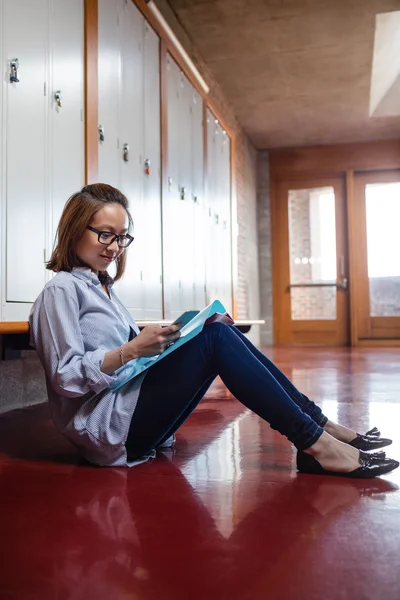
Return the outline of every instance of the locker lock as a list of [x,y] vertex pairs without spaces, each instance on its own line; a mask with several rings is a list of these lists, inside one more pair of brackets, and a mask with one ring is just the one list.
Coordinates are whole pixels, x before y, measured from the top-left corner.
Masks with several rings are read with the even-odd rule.
[[13,83],[18,83],[20,80],[18,78],[19,61],[18,58],[15,58],[10,61],[10,70],[11,68],[10,77],[10,82]]
[[61,108],[63,104],[62,99],[61,91],[59,90],[57,90],[54,94],[54,98],[56,103],[59,108]]
[[126,163],[127,162],[129,161],[129,144],[127,143],[126,142],[123,146],[123,159]]
[[185,200],[186,194],[186,189],[185,187],[181,187],[180,194],[180,198],[181,200]]
[[104,130],[104,126],[101,124],[98,125],[98,130],[99,140],[100,142],[104,142],[105,140]]
[[145,169],[145,173],[146,175],[150,175],[151,174],[150,161],[149,159],[145,159],[144,164]]
[[215,213],[214,215],[215,219],[215,222],[218,226],[219,222],[219,215]]
[[194,195],[193,196],[193,202],[198,205],[199,204],[198,197]]

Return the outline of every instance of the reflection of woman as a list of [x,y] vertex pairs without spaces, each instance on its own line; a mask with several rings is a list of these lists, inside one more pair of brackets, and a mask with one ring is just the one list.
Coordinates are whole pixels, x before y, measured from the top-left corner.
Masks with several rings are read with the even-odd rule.
[[140,333],[135,323],[112,289],[113,281],[106,271],[110,264],[116,264],[116,281],[124,274],[127,247],[132,241],[132,222],[126,198],[116,189],[104,184],[88,185],[70,198],[63,211],[58,230],[58,243],[47,266],[58,273],[46,286],[34,304],[30,317],[31,344],[36,348],[45,371],[49,398],[55,424],[80,450],[89,461],[99,465],[125,466],[148,459],[155,448],[166,443],[196,407],[217,375],[240,401],[288,438],[298,449],[298,468],[305,472],[341,473],[354,477],[370,477],[389,472],[399,464],[382,456],[371,458],[359,453],[359,449],[369,450],[390,444],[390,440],[381,439],[377,432],[364,436],[327,420],[318,407],[294,387],[287,378],[234,327],[219,323],[207,326],[201,334],[116,392],[112,390],[122,377],[125,364],[140,357],[157,355],[179,337],[179,326],[148,326]]

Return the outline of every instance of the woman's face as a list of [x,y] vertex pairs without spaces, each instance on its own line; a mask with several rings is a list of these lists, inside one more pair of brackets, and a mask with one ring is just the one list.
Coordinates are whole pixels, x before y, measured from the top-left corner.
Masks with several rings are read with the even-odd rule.
[[[96,272],[106,270],[125,249],[119,247],[116,239],[112,244],[108,245],[101,244],[98,240],[98,234],[88,229],[86,229],[76,248],[76,253],[79,258]],[[129,223],[127,212],[120,204],[113,203],[111,204],[105,204],[93,217],[89,225],[94,228],[103,232],[108,232],[113,234],[120,235],[128,233]]]

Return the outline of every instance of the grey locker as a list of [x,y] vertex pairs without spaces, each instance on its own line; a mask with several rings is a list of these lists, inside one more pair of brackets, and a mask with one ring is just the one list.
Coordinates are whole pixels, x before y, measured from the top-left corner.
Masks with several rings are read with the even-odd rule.
[[[29,0],[3,0],[3,20],[2,25],[5,84],[3,123],[5,121],[5,173],[7,192],[5,203],[6,243],[5,284],[6,302],[32,303],[45,285],[44,251],[46,247],[46,141],[48,134],[47,112],[48,107],[45,95],[45,86],[48,82],[47,63],[47,43],[48,29],[47,0],[39,0],[34,3]],[[18,83],[10,83],[10,61],[15,58],[19,60]],[[18,18],[21,14],[25,15],[23,22]],[[12,25],[18,21],[18,28]]]

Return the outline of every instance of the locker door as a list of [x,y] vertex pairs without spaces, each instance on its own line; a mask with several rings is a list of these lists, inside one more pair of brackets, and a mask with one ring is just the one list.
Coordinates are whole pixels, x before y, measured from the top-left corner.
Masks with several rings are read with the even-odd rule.
[[[5,100],[6,128],[6,169],[5,173],[7,189],[6,208],[6,302],[30,303],[34,301],[45,284],[44,250],[46,246],[46,148],[47,130],[45,84],[47,80],[47,0],[5,0],[3,6],[4,57],[6,65]],[[19,59],[18,83],[10,83],[10,60]],[[8,318],[6,311],[2,316]]]
[[[51,66],[49,98],[51,138],[50,149],[50,174],[52,219],[50,235],[50,244],[52,245],[62,210],[69,196],[83,187],[84,183],[84,132],[83,113],[84,43],[84,27],[83,0],[69,0],[68,5],[62,0],[52,0],[52,11],[50,24]],[[60,92],[62,106],[58,105],[55,94]]]
[[179,206],[179,218],[180,227],[177,233],[177,238],[180,248],[180,277],[182,297],[182,310],[190,310],[194,308],[194,250],[193,227],[193,215],[194,211],[193,202],[192,166],[192,109],[194,88],[181,71],[180,78],[180,111],[179,128],[180,134],[179,153],[179,184],[181,192]]
[[99,127],[101,126],[104,132],[104,141],[99,141],[99,161],[98,170],[100,182],[109,184],[120,188],[120,154],[118,149],[119,111],[119,90],[121,74],[120,25],[120,16],[123,0],[115,0],[111,2],[107,0],[98,0],[98,109]]
[[143,218],[142,162],[143,133],[143,17],[134,4],[124,0],[122,10],[120,22],[121,32],[121,61],[119,143],[118,157],[121,178],[120,189],[128,198],[135,226],[134,233],[135,240],[128,251],[126,270],[123,279],[118,282],[115,290],[134,318],[142,318],[143,314],[142,281],[142,276],[145,247],[146,225]]
[[204,154],[203,131],[203,103],[200,94],[194,89],[192,99],[192,170],[193,192],[193,238],[194,260],[193,258],[195,288],[194,293],[194,309],[202,309],[206,305],[205,290],[205,265],[207,242],[205,236],[205,205],[204,182]]
[[223,257],[223,288],[221,291],[223,302],[228,312],[232,311],[232,260],[231,237],[231,178],[230,155],[230,140],[228,135],[222,132],[221,173],[221,242]]
[[216,133],[217,132],[215,119],[212,113],[208,109],[207,114],[207,129],[208,133],[207,140],[207,205],[206,216],[208,245],[207,258],[206,284],[207,292],[207,302],[209,303],[218,298],[218,268],[219,259],[218,236],[218,198],[217,175],[218,166],[217,162],[219,157],[217,144],[219,139]]
[[[5,218],[5,195],[6,189],[3,165],[3,143],[5,142],[4,129],[3,124],[0,130],[0,320],[2,320],[2,306],[5,299],[3,295],[5,288],[5,261],[5,243],[6,239]],[[3,5],[3,0],[0,0],[0,63],[4,68],[5,60],[3,60]],[[3,114],[3,89],[7,84],[3,81],[0,87],[0,116],[2,125],[5,121]]]
[[174,60],[168,54],[167,61],[167,134],[168,143],[167,158],[167,185],[163,192],[163,249],[164,271],[164,317],[170,319],[180,316],[182,309],[180,286],[182,251],[179,241],[180,230],[182,226],[179,217],[180,203],[179,176],[179,151],[180,135],[179,130],[180,108],[180,71]]
[[144,209],[145,246],[143,272],[143,318],[148,319],[162,318],[162,244],[161,221],[161,190],[160,167],[161,149],[160,92],[159,53],[160,40],[148,23],[145,21],[144,30],[144,162],[142,166]]

